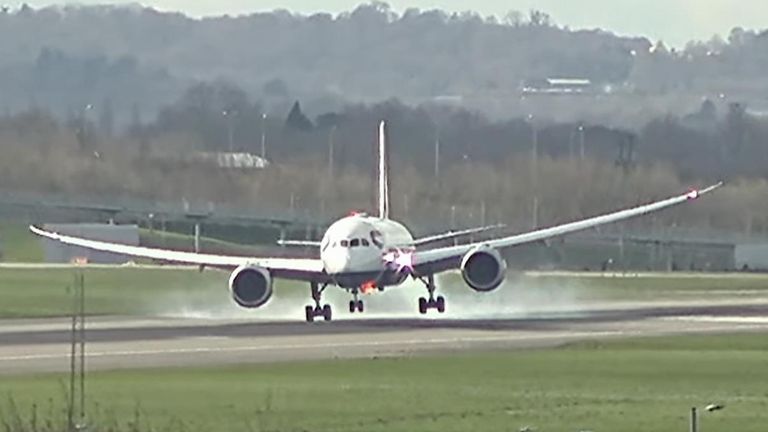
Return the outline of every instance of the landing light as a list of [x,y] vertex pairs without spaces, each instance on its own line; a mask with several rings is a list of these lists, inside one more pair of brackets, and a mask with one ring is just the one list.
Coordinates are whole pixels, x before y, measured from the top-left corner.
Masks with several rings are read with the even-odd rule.
[[374,293],[377,289],[377,286],[375,281],[369,281],[361,285],[360,289],[361,293],[365,295]]

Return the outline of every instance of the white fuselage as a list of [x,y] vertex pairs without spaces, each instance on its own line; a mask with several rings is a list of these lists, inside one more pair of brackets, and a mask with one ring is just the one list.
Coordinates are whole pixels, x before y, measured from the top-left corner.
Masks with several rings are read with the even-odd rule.
[[351,289],[358,288],[366,284],[381,287],[400,284],[408,274],[386,259],[387,254],[396,253],[410,253],[413,249],[413,236],[403,225],[392,220],[368,216],[364,214],[356,214],[337,221],[328,228],[321,242],[321,258],[325,270],[340,287]]

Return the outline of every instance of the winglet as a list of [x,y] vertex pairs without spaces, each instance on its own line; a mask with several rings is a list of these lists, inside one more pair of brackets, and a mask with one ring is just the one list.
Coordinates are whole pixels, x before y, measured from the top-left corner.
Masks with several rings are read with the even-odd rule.
[[715,184],[705,188],[701,189],[694,189],[689,192],[687,196],[689,200],[694,200],[705,194],[709,193],[723,186],[724,182],[721,181]]
[[43,237],[49,238],[54,240],[57,238],[58,234],[51,232],[46,231],[34,225],[30,225],[29,228],[30,232],[31,232],[36,235]]

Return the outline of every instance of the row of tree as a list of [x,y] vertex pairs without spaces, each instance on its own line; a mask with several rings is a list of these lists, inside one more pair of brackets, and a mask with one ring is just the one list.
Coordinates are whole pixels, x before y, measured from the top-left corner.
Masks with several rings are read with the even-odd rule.
[[725,179],[743,176],[768,178],[768,118],[753,115],[741,104],[718,105],[706,100],[697,111],[684,115],[659,117],[645,124],[641,122],[622,128],[582,122],[551,122],[532,116],[495,121],[468,110],[430,105],[411,107],[394,100],[372,105],[350,105],[337,110],[310,115],[303,110],[299,102],[284,106],[282,113],[266,109],[262,103],[252,100],[245,91],[231,84],[218,82],[198,84],[188,89],[177,101],[162,108],[156,118],[144,119],[135,107],[126,127],[116,125],[114,105],[108,100],[98,104],[89,104],[59,120],[57,116],[40,109],[4,117],[0,123],[0,133],[12,136],[0,143],[0,147],[12,142],[28,142],[46,149],[62,144],[51,137],[56,129],[65,128],[73,134],[79,150],[87,153],[102,152],[117,145],[138,153],[145,160],[154,156],[182,159],[196,152],[245,152],[263,156],[279,165],[302,159],[324,160],[332,170],[358,169],[372,172],[374,165],[373,153],[377,123],[383,119],[388,121],[393,161],[400,166],[409,166],[439,178],[441,166],[477,163],[501,166],[510,160],[534,160],[543,156],[569,160],[593,158],[630,170],[638,164],[660,163],[669,165],[685,179]]
[[[717,104],[707,99],[697,111],[676,116],[667,115],[645,123],[639,122],[624,128],[581,122],[554,122],[532,116],[496,121],[468,110],[430,105],[411,107],[394,100],[372,105],[349,105],[338,110],[311,115],[304,112],[298,102],[280,112],[267,111],[261,103],[252,101],[244,91],[229,83],[198,84],[191,88],[176,102],[163,108],[155,121],[132,126],[131,133],[141,137],[144,146],[154,151],[242,151],[260,154],[277,163],[285,163],[301,158],[324,160],[338,168],[373,169],[373,154],[377,123],[383,119],[388,120],[392,156],[397,163],[439,176],[440,167],[474,162],[501,165],[512,159],[528,159],[546,156],[557,159],[595,158],[630,170],[639,163],[667,163],[685,179],[713,179],[743,176],[768,178],[768,119],[750,114],[743,104]],[[186,141],[170,149],[164,149],[161,144],[183,136]]]
[[[4,192],[40,192],[92,197],[88,200],[107,201],[120,197],[165,201],[187,200],[299,213],[328,220],[351,209],[371,209],[377,122],[388,119],[394,177],[395,211],[414,224],[441,219],[442,225],[464,225],[499,221],[521,228],[585,216],[622,205],[659,197],[693,184],[727,179],[732,185],[724,200],[706,200],[707,211],[675,213],[661,219],[663,225],[681,222],[753,232],[766,229],[767,158],[768,122],[750,115],[738,104],[722,110],[709,101],[696,112],[677,118],[665,117],[638,128],[639,132],[588,124],[541,124],[535,117],[496,122],[467,111],[429,107],[412,108],[394,101],[373,105],[358,105],[309,117],[297,102],[282,113],[267,112],[237,87],[225,84],[203,84],[194,87],[154,119],[135,118],[125,132],[112,129],[109,104],[89,106],[77,116],[61,120],[41,110],[0,117],[0,183]],[[245,151],[260,154],[263,142],[271,166],[265,170],[237,170],[221,168],[200,157],[200,152]],[[754,180],[738,183],[740,176]]]
[[[61,114],[109,98],[120,112],[128,113],[135,104],[150,118],[166,100],[178,97],[192,81],[223,79],[236,83],[253,95],[258,95],[269,107],[298,97],[328,111],[341,101],[373,101],[396,97],[411,103],[447,96],[482,101],[473,105],[487,112],[507,113],[516,108],[521,84],[532,79],[563,77],[590,79],[601,93],[606,86],[621,93],[667,95],[724,93],[735,98],[758,97],[768,89],[768,83],[762,71],[768,67],[768,35],[736,28],[726,40],[715,38],[706,42],[692,42],[686,49],[677,51],[643,38],[620,37],[602,30],[574,30],[557,25],[544,11],[512,12],[503,20],[471,13],[449,14],[442,11],[410,9],[398,15],[384,2],[372,2],[335,16],[322,13],[306,16],[280,11],[236,17],[227,16],[198,20],[176,13],[163,13],[135,6],[72,6],[37,9],[27,7],[0,15],[0,90],[5,108],[12,111],[33,106],[47,107]],[[586,108],[582,102],[571,102],[570,110],[576,112]],[[592,104],[608,104],[607,112],[616,111],[610,101],[601,100]]]

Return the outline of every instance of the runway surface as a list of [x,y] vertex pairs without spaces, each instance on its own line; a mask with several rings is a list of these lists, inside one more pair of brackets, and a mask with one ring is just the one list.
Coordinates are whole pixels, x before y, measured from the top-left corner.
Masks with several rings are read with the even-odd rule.
[[[768,303],[673,305],[656,306],[644,304],[635,308],[599,309],[531,318],[488,320],[401,319],[397,320],[356,318],[311,325],[301,322],[258,322],[242,320],[224,320],[157,318],[142,319],[114,317],[97,318],[89,321],[87,335],[87,366],[89,370],[214,365],[344,358],[363,358],[418,355],[426,353],[547,347],[584,340],[677,334],[722,333],[768,330]],[[69,367],[71,323],[68,319],[0,321],[0,374],[67,371]]]

